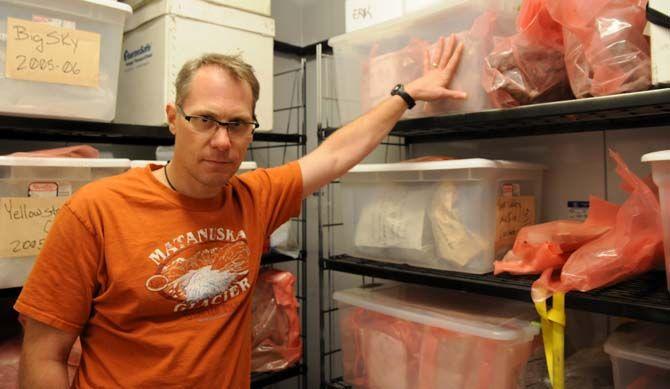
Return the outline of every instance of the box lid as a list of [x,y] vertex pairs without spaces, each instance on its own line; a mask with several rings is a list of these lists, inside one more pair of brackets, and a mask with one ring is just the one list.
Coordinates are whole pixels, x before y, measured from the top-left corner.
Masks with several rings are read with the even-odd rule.
[[167,164],[167,161],[161,160],[131,160],[130,165],[131,168],[142,168],[147,166],[151,164],[159,165],[163,166]]
[[406,162],[378,164],[360,164],[351,169],[348,173],[392,172],[409,171],[450,170],[487,168],[492,169],[540,170],[545,170],[544,165],[499,160],[477,159],[468,159],[422,162]]
[[246,171],[253,170],[257,169],[257,163],[252,161],[245,161],[243,162],[242,162],[238,170],[244,170]]
[[[126,22],[124,30],[127,33],[150,21],[165,15],[176,16],[251,32],[271,37],[275,37],[275,28],[274,19],[234,8],[224,6],[201,0],[158,0],[150,3],[136,11]],[[207,39],[206,36],[199,39]]]
[[619,327],[608,339],[604,347],[605,351],[613,357],[625,359],[647,365],[658,367],[663,369],[670,370],[670,338],[668,336],[669,326],[643,322],[636,322],[634,323],[627,323]]
[[488,10],[498,11],[505,15],[514,16],[518,13],[518,8],[521,0],[442,0],[436,5],[427,7],[417,11],[407,13],[402,18],[397,18],[340,35],[329,39],[328,44],[335,48],[342,45],[361,44],[371,44],[387,39],[391,36],[399,34],[406,35],[408,31],[423,25],[431,24],[440,25],[447,18],[453,18],[460,14],[473,16]]
[[[75,0],[80,3],[78,6],[81,7],[81,3],[94,5],[103,7],[124,13],[127,16],[132,14],[132,7],[127,4],[113,0]],[[69,13],[69,9],[66,9],[56,1],[47,4],[42,0],[3,0],[4,3],[8,3],[17,4],[26,7],[52,8],[60,11]]]
[[401,319],[456,332],[502,341],[529,341],[539,333],[539,328],[531,322],[536,315],[531,305],[521,303],[514,301],[456,291],[402,284],[392,284],[365,288],[356,288],[335,292],[333,298],[337,301]]
[[670,150],[666,150],[662,151],[659,151],[646,154],[642,156],[642,162],[651,162],[670,161]]
[[126,168],[130,167],[130,159],[124,159],[74,158],[55,158],[33,157],[22,157],[0,156],[0,166],[33,167],[70,167],[93,168]]

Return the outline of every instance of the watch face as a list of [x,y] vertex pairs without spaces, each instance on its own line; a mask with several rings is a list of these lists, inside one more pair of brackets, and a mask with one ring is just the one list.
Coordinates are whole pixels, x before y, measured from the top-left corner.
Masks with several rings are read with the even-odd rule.
[[393,88],[393,92],[396,93],[400,91],[402,87],[403,86],[399,84],[397,85]]

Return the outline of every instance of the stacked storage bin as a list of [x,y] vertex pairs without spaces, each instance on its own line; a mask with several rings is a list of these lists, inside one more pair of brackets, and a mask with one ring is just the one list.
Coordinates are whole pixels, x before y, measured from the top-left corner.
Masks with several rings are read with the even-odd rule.
[[44,242],[49,228],[59,208],[71,194],[84,185],[97,179],[122,173],[130,167],[130,161],[126,159],[36,158],[32,157],[0,157],[0,230],[2,230],[0,245],[0,288],[8,288],[21,286],[30,272],[36,256]]

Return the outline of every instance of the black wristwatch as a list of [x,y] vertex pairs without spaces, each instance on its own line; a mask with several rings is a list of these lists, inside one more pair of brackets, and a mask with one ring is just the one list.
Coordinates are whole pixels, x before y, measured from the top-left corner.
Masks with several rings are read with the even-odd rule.
[[408,107],[408,109],[412,109],[416,104],[415,100],[405,91],[403,84],[398,84],[392,89],[391,94],[393,96],[397,95],[399,96],[405,101]]

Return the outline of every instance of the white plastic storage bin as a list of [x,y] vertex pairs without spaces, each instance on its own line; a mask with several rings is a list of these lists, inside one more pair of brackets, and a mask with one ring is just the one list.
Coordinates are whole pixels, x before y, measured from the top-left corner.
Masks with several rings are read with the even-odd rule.
[[[670,26],[665,26],[651,23],[649,28],[650,34],[652,69],[652,84],[657,85],[670,86]],[[657,11],[668,18],[670,18],[670,2],[666,0],[649,0],[649,8]]]
[[[124,21],[132,13],[129,5],[108,0],[0,0],[0,92],[0,114],[100,121],[111,121],[115,115],[120,52]],[[34,43],[34,47],[26,45],[28,35]],[[77,49],[72,48],[77,41]],[[7,26],[14,19],[12,26]]]
[[670,385],[670,338],[668,334],[670,330],[670,326],[639,322],[637,323],[628,323],[618,328],[608,339],[605,345],[605,351],[611,356],[615,389],[641,388],[650,389],[667,389]]
[[481,274],[492,271],[494,260],[502,257],[512,246],[519,228],[538,222],[540,209],[543,167],[539,165],[480,159],[465,159],[448,161],[395,163],[391,164],[364,164],[356,166],[342,178],[343,218],[345,237],[345,249],[350,255],[391,262],[412,264],[416,266]]
[[116,122],[147,125],[162,125],[166,124],[165,105],[175,100],[175,79],[182,65],[187,61],[205,53],[241,54],[244,60],[253,66],[261,86],[260,97],[256,107],[256,113],[260,126],[258,131],[270,131],[273,124],[273,40],[275,32],[274,20],[271,18],[215,4],[202,0],[159,0],[150,3],[138,10],[126,23],[119,86],[119,97]]
[[59,208],[71,194],[84,185],[99,178],[119,174],[128,169],[131,161],[124,159],[37,158],[29,157],[0,157],[0,213],[0,288],[20,287],[30,272],[36,255],[43,244],[50,226]]
[[[269,16],[271,15],[271,0],[207,0],[210,2],[241,9],[247,11]],[[130,5],[135,9],[138,9],[155,0],[121,0]]]
[[428,103],[418,103],[413,109],[406,112],[403,118],[409,118],[440,115],[452,112],[477,111],[492,107],[490,101],[481,84],[484,57],[493,49],[493,36],[512,35],[515,25],[514,4],[519,3],[512,0],[451,0],[441,2],[441,5],[408,14],[400,18],[338,36],[328,41],[333,50],[335,65],[335,96],[338,100],[339,113],[342,124],[351,121],[389,96],[392,89],[398,83],[406,84],[423,75],[424,52],[428,48],[433,52],[440,36],[448,37],[453,32],[465,46],[460,66],[449,87],[469,93],[467,100],[452,100]]
[[465,388],[516,389],[521,382],[526,363],[533,350],[533,341],[540,331],[531,321],[535,315],[531,306],[517,302],[459,292],[409,285],[392,284],[368,288],[359,288],[336,292],[333,297],[338,303],[340,318],[340,334],[345,382],[358,389],[387,388],[401,389],[420,388]]
[[647,154],[642,157],[643,162],[651,163],[652,167],[652,177],[659,190],[661,213],[661,217],[663,225],[664,248],[665,258],[665,265],[667,277],[667,288],[670,293],[670,150],[666,150]]

